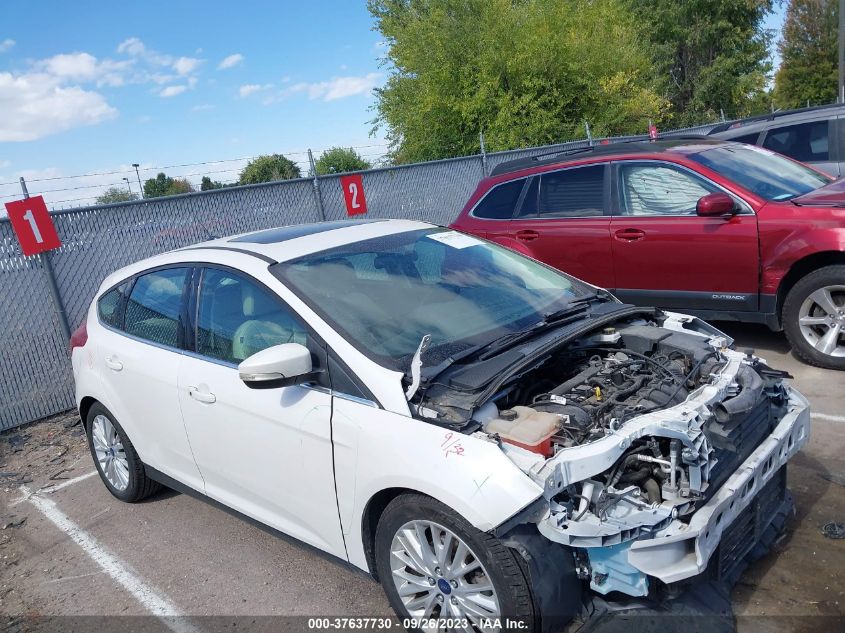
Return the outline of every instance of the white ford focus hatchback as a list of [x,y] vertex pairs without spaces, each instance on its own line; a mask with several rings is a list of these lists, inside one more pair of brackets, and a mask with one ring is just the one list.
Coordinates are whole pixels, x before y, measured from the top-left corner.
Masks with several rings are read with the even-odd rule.
[[94,459],[105,486],[118,500],[138,501],[164,485],[212,500],[368,571],[380,581],[397,613],[413,628],[443,617],[448,628],[496,629],[504,616],[519,618],[527,629],[547,629],[578,612],[585,598],[611,594],[647,599],[676,595],[679,584],[703,576],[733,582],[747,563],[778,535],[792,503],[785,486],[787,462],[808,439],[809,413],[805,399],[784,382],[785,376],[752,355],[734,351],[727,336],[693,317],[618,303],[611,295],[499,246],[427,223],[389,220],[292,226],[223,239],[163,254],[126,267],[105,279],[71,345],[77,401]]

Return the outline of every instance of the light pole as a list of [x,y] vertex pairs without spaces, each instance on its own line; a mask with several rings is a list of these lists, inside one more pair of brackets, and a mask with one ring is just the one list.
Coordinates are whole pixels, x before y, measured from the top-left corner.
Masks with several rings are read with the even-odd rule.
[[143,199],[145,198],[144,193],[139,174],[139,165],[138,163],[134,163],[131,165],[135,168],[136,174],[138,181],[141,198]]
[[131,189],[131,188],[128,177],[123,177],[122,179],[126,182],[128,191],[130,195],[132,194]]

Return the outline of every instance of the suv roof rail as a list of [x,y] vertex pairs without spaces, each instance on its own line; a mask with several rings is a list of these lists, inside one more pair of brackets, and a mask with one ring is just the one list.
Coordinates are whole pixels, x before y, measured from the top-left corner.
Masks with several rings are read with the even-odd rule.
[[739,119],[718,124],[707,133],[712,134],[738,128],[748,124],[764,121],[772,121],[785,116],[795,115],[838,108],[845,108],[845,104],[841,103],[831,103],[822,105],[786,110],[777,110],[773,112]]

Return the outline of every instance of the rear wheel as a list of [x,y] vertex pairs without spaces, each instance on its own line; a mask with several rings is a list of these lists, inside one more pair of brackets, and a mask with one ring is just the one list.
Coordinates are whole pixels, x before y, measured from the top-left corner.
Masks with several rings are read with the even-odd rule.
[[424,495],[408,494],[396,498],[385,510],[378,524],[375,543],[376,566],[380,581],[392,606],[399,616],[417,622],[422,619],[446,619],[446,628],[463,628],[460,623],[466,623],[470,631],[487,631],[496,619],[514,618],[523,622],[525,631],[536,630],[532,598],[526,577],[513,552],[493,536],[479,531],[451,509]]
[[783,309],[783,324],[786,335],[796,355],[806,362],[822,367],[841,370],[845,369],[845,265],[834,265],[819,269],[807,275],[798,281],[788,294]]
[[143,465],[128,437],[109,411],[103,405],[96,403],[89,410],[86,423],[86,431],[90,450],[101,479],[113,496],[125,502],[138,502],[160,489],[160,484],[148,478]]

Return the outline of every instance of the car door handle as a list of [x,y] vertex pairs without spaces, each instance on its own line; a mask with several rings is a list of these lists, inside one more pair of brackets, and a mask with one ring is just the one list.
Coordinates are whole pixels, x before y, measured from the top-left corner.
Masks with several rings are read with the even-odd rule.
[[123,370],[123,364],[116,358],[111,356],[107,356],[104,360],[106,366],[112,370],[117,372]]
[[617,239],[623,241],[636,241],[641,239],[645,237],[645,232],[641,230],[637,229],[629,228],[617,230],[614,234]]
[[521,230],[516,232],[515,237],[522,241],[532,241],[538,238],[540,235],[537,231],[531,230]]
[[212,393],[198,390],[197,387],[189,386],[188,391],[189,395],[194,399],[200,402],[211,404],[216,402],[216,396]]

